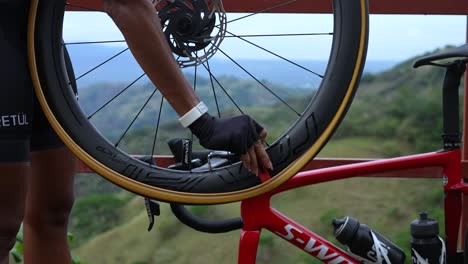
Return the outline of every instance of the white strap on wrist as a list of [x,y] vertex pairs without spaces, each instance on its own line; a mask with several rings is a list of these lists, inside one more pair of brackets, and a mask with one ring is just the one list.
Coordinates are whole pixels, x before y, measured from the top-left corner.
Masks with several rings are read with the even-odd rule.
[[179,117],[179,121],[184,128],[188,127],[200,117],[208,111],[208,109],[206,105],[202,102],[200,102],[193,108],[188,112],[181,117],[180,119]]

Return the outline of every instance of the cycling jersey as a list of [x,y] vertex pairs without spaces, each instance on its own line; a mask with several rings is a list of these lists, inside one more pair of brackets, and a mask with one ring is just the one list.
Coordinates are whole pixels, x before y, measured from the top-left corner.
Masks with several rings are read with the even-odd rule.
[[29,158],[29,151],[42,150],[55,147],[62,146],[61,141],[51,128],[42,111],[35,97],[28,67],[27,56],[27,24],[28,0],[12,0],[10,1],[0,0],[0,162],[8,162],[27,161]]

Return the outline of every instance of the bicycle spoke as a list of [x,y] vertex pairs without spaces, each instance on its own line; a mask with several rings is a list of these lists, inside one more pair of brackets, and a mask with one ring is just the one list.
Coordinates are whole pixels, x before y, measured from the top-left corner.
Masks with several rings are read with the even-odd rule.
[[67,1],[66,5],[69,6],[81,9],[88,11],[104,12],[103,10],[99,10],[95,9],[80,5],[74,4],[72,4],[68,2]]
[[241,40],[270,54],[285,61],[302,69],[321,78],[325,77],[324,76],[303,66],[297,63],[278,54],[256,44],[246,39],[228,31],[225,31],[229,34],[231,34],[231,37],[235,37],[240,39]]
[[291,110],[297,114],[299,116],[301,116],[301,114],[297,111],[290,105],[285,101],[269,88],[262,82],[246,69],[233,59],[221,49],[218,50],[242,70],[258,83],[284,104]]
[[107,63],[114,59],[128,50],[129,50],[129,48],[125,48],[125,49],[118,53],[114,55],[108,59],[94,67],[78,77],[74,80],[76,81],[85,76],[89,74],[102,66]]
[[[198,65],[195,65],[194,68],[194,74],[193,87],[194,91],[196,91],[197,83],[197,77]],[[195,56],[198,60],[198,52],[195,52]]]
[[277,5],[270,7],[264,9],[247,15],[240,17],[226,22],[229,23],[230,23],[244,19],[258,14],[265,13],[265,12],[273,10],[277,8],[282,7],[284,6],[295,2],[299,0],[292,0],[285,2],[278,5]]
[[[210,73],[210,81],[213,94],[214,95],[215,103],[219,119],[221,116],[221,114],[218,101],[217,96],[214,85],[213,81],[213,77]],[[207,67],[209,72],[210,72],[210,68],[209,61],[206,61]]]
[[[194,91],[196,91],[197,83],[198,65],[195,65],[194,68],[194,74],[193,87]],[[190,130],[190,139],[192,143],[194,140],[193,141],[194,137],[194,135]],[[195,52],[196,59],[198,59],[198,52]]]
[[[243,104],[242,98],[238,99],[236,93],[229,92],[229,83],[225,81],[216,71],[214,64],[204,57],[203,53],[208,52],[204,49],[198,50],[195,47],[191,54],[192,58],[196,63],[189,65],[195,68],[186,72],[194,75],[192,80],[193,90],[198,93],[202,93],[203,96],[213,97],[211,104],[215,109],[218,119],[222,116],[222,111],[239,111],[242,115],[247,108]],[[298,72],[305,71],[304,76],[316,76],[323,79],[324,74],[316,72],[311,66],[300,61],[296,62],[291,58],[261,43],[263,37],[266,40],[273,40],[273,38],[293,38],[295,37],[309,39],[306,37],[322,37],[333,36],[334,32],[329,32],[325,29],[317,32],[311,32],[307,30],[297,33],[288,33],[287,30],[277,30],[273,33],[263,32],[255,32],[244,34],[237,34],[226,30],[224,37],[233,40],[238,39],[247,44],[246,47],[253,47],[252,50],[262,53],[264,56],[272,58],[281,63],[293,65],[292,69]],[[233,69],[238,73],[245,74],[253,85],[261,90],[266,89],[261,93],[268,95],[269,101],[277,105],[283,104],[280,111],[287,112],[291,111],[300,117],[303,110],[294,103],[290,102],[287,95],[284,95],[277,91],[275,86],[266,81],[263,81],[260,76],[256,74],[255,69],[250,69],[235,57],[229,51],[219,48],[218,52],[227,58],[227,64],[233,63]],[[160,155],[162,151],[160,146],[162,138],[167,136],[162,130],[165,130],[164,116],[162,114],[165,103],[165,98],[161,95],[159,106],[159,113],[155,114],[154,121],[150,121],[151,125],[155,130],[148,133],[148,141],[152,140],[151,155]],[[136,127],[140,120],[151,99],[155,97],[156,88],[147,99],[142,99],[143,104],[140,109],[135,108],[135,116],[128,115],[128,120],[125,124],[121,124],[118,134],[114,136],[115,147],[119,146],[126,137],[131,137],[132,133],[128,132],[133,128]],[[118,63],[118,56],[126,56],[122,54],[130,49],[122,47],[123,51],[119,49],[91,65],[84,73],[79,75],[75,80],[79,80],[102,67],[106,68],[108,63],[110,65]],[[111,103],[118,101],[129,88],[132,87],[146,75],[143,73],[124,88],[118,92],[109,99],[104,99],[96,108],[92,109],[93,113],[88,116],[88,119],[95,119],[98,113],[105,112]],[[64,43],[65,46],[120,44],[125,44],[125,40],[120,37],[110,37],[106,38],[98,35],[94,40],[78,40]],[[269,7],[252,13],[244,14],[225,23],[236,22],[247,18],[272,12],[276,9],[299,2],[297,0],[283,0],[282,3],[276,3]],[[103,12],[103,10],[97,10],[84,6],[73,4],[67,4],[74,9],[80,9],[88,11],[94,11]],[[177,48],[183,49],[176,40],[171,37],[168,40]],[[209,84],[202,81],[201,76],[206,76],[204,70],[208,73],[209,79]],[[175,54],[174,59],[183,61],[183,58]],[[221,102],[227,102],[227,106],[222,106]],[[194,139],[193,133],[190,133],[190,138]],[[270,143],[265,141],[265,145],[269,147]],[[224,93],[228,98],[222,98]],[[255,37],[260,41],[253,41]],[[199,68],[201,64],[204,69]],[[186,132],[179,131],[181,134]],[[218,91],[218,85],[221,91]],[[166,23],[163,27],[167,27]]]
[[164,98],[165,97],[161,95],[160,107],[159,110],[156,126],[155,133],[153,141],[152,151],[152,155],[150,156],[154,156],[155,154],[155,152],[157,137],[160,125],[161,116],[163,108]]
[[94,112],[94,113],[87,117],[89,121],[89,119],[90,119],[97,113],[104,108],[119,96],[128,89],[141,79],[143,77],[147,74],[144,73],[141,75],[127,86],[113,97],[109,100],[103,105]]
[[[162,37],[171,60],[176,59],[180,70],[193,92],[209,106],[213,116],[224,118],[228,115],[248,114],[270,132],[264,146],[272,146],[267,150],[276,168],[271,177],[281,185],[300,170],[295,164],[301,164],[313,158],[327,141],[321,139],[330,137],[351,102],[349,95],[354,93],[365,57],[367,38],[367,2],[363,0],[349,1],[324,0],[315,10],[310,7],[318,4],[312,0],[266,0],[253,3],[226,3],[224,8],[221,0],[158,0],[149,11],[155,20],[161,19]],[[37,69],[46,98],[45,103],[50,105],[53,125],[67,128],[80,127],[80,134],[69,130],[63,131],[68,144],[79,144],[78,149],[104,177],[135,193],[142,193],[152,199],[183,203],[210,204],[237,202],[271,190],[271,184],[258,181],[245,169],[237,156],[231,162],[204,164],[191,172],[166,168],[175,160],[169,159],[173,145],[167,145],[168,141],[177,138],[194,138],[194,151],[202,150],[199,140],[177,122],[179,116],[152,81],[158,82],[171,76],[158,76],[158,68],[150,80],[141,70],[141,60],[129,51],[118,25],[106,13],[106,6],[101,1],[83,0],[47,1],[37,9],[35,33],[44,37],[35,39],[38,53],[51,55],[37,57]],[[150,155],[159,160],[151,166],[133,159],[134,155]],[[73,95],[72,89],[80,91],[80,99]],[[234,182],[222,180],[234,178],[239,179]],[[158,66],[167,68],[167,61]],[[201,162],[206,163],[206,157],[201,157]],[[108,157],[116,153],[117,158]],[[311,135],[304,140],[304,134]]]
[[154,95],[156,93],[157,89],[154,89],[151,95],[150,96],[141,108],[137,114],[129,125],[119,139],[114,145],[116,147],[118,146],[121,141],[125,136],[134,123],[137,119],[146,106]]
[[244,113],[240,107],[226,90],[223,86],[213,74],[210,69],[208,69],[206,65],[203,63],[204,64],[200,64],[206,69],[210,76],[210,78],[213,78],[218,85],[224,92],[226,95],[235,106],[240,112],[240,113],[244,114]]
[[234,37],[239,38],[260,37],[281,37],[300,36],[326,36],[333,35],[332,31],[328,33],[293,33],[273,34],[257,34],[241,35],[237,35],[233,34],[232,36],[225,36],[225,38],[230,38]]
[[74,45],[91,44],[101,44],[118,43],[126,43],[125,40],[110,40],[106,41],[90,41],[74,42],[70,42],[64,43],[65,46]]

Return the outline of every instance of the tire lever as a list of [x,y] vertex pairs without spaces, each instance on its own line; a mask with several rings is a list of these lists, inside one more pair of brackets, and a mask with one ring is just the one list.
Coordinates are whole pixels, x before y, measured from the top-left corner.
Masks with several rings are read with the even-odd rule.
[[269,173],[268,169],[263,166],[260,166],[259,168],[259,172],[258,176],[260,179],[262,183],[263,183],[271,179],[270,173]]

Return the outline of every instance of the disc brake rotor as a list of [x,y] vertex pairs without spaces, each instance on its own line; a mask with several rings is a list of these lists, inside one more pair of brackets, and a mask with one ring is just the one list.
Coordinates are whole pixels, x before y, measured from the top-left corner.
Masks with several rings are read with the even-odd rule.
[[156,8],[162,25],[163,31],[167,39],[172,52],[177,56],[176,60],[181,68],[198,65],[204,63],[215,54],[224,38],[226,31],[226,15],[221,0],[162,0],[156,3]]

